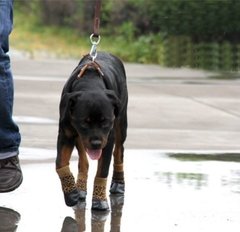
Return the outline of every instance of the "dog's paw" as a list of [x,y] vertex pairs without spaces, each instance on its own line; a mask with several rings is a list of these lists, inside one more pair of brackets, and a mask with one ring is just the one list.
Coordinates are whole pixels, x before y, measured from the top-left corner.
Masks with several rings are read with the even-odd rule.
[[92,210],[96,210],[103,211],[109,210],[109,206],[107,200],[105,200],[93,199],[92,202]]
[[125,191],[125,184],[122,182],[120,182],[112,181],[110,189],[110,193],[113,194],[119,194],[123,195]]
[[77,204],[80,199],[80,194],[78,190],[76,189],[73,190],[73,191],[66,193],[64,193],[64,197],[66,205],[72,207],[70,206],[75,206]]

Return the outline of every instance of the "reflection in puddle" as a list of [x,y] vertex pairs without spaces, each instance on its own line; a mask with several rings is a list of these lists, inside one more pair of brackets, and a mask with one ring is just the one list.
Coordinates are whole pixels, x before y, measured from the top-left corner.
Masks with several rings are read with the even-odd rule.
[[[73,207],[75,215],[75,219],[69,216],[65,217],[61,231],[62,232],[80,232],[89,231],[88,229],[87,231],[86,220],[86,202],[80,202],[77,206]],[[119,232],[120,230],[121,224],[122,210],[124,202],[124,198],[123,196],[119,196],[115,195],[117,196],[110,196],[111,206],[111,220],[110,231],[113,232]],[[91,216],[91,231],[94,232],[104,232],[105,230],[105,224],[109,215],[109,211],[92,211]]]
[[170,152],[169,157],[179,159],[177,160],[184,161],[217,161],[234,162],[240,162],[240,153],[226,153],[210,154],[204,153],[206,154],[186,153],[171,153]]
[[[126,150],[125,161],[126,189],[123,208],[123,198],[110,196],[111,210],[107,214],[102,212],[91,212],[91,194],[86,197],[86,205],[79,205],[74,209],[66,206],[63,201],[63,196],[60,190],[61,188],[55,169],[54,159],[56,155],[56,150],[21,148],[20,153],[24,175],[24,181],[20,188],[10,193],[0,195],[0,206],[16,209],[21,215],[21,220],[17,228],[17,232],[70,232],[109,231],[116,232],[135,231],[139,232],[154,231],[180,232],[225,231],[238,232],[240,227],[239,217],[240,213],[240,168],[237,155],[225,157],[221,155],[215,156],[208,152],[203,155],[208,158],[195,160],[186,156],[180,158],[172,157],[160,150]],[[93,181],[96,173],[96,163],[92,161],[89,167],[89,181]],[[76,174],[78,166],[76,152],[70,164]],[[93,185],[89,185],[89,192],[92,192]],[[0,227],[3,218],[0,214]]]
[[6,231],[7,232],[12,232],[17,231],[18,224],[20,220],[20,216],[21,217],[19,213],[9,208],[1,207],[0,208],[0,231],[2,232]]
[[[172,187],[175,185],[191,187],[197,190],[201,190],[204,188],[210,188],[213,183],[216,187],[219,183],[219,187],[230,189],[231,192],[236,193],[240,193],[240,169],[234,167],[240,162],[240,153],[233,153],[205,154],[183,153],[172,153],[167,155],[171,158],[178,160],[178,166],[183,165],[181,166],[186,168],[181,168],[178,170],[171,169],[171,171],[155,171],[154,174],[160,182],[167,184],[168,187]],[[185,167],[190,166],[197,168],[195,172],[192,168],[187,172],[188,168]],[[228,169],[226,170],[227,165]]]
[[154,175],[157,176],[158,180],[162,182],[167,184],[170,188],[174,182],[175,183],[179,185],[190,186],[194,187],[194,189],[200,189],[205,186],[207,186],[208,178],[209,177],[205,174],[199,173],[188,173],[180,172],[176,173],[166,172],[155,172]]
[[240,170],[231,170],[230,177],[228,176],[222,176],[221,181],[222,186],[226,187],[231,188],[232,192],[236,193],[240,193]]

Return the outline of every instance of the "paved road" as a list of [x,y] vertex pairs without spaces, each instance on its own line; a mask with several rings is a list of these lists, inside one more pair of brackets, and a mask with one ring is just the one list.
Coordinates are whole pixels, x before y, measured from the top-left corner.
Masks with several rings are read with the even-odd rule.
[[[240,224],[239,218],[240,210],[240,183],[239,162],[222,162],[213,157],[211,161],[207,160],[191,161],[191,158],[184,161],[169,157],[159,151],[131,150],[126,150],[125,163],[126,188],[125,199],[120,196],[108,196],[109,205],[111,205],[111,212],[106,213],[91,211],[91,202],[93,187],[93,181],[96,170],[96,162],[90,160],[90,166],[88,182],[88,192],[85,208],[83,203],[73,209],[65,205],[59,181],[54,169],[54,164],[47,160],[55,155],[54,151],[33,149],[23,151],[25,160],[22,164],[24,175],[23,185],[15,191],[7,194],[1,194],[0,201],[0,206],[8,207],[18,212],[21,216],[17,232],[95,232],[115,232],[119,231],[126,232],[161,232],[206,232],[210,231],[225,232],[239,232]],[[1,218],[0,231],[16,231],[12,230],[1,230],[4,221],[9,226],[12,220],[6,221],[5,217]],[[73,173],[77,176],[77,160],[71,162]],[[108,189],[110,183],[109,176]],[[0,217],[2,211],[0,207]]]
[[[191,156],[173,156],[173,150],[204,150],[208,155],[210,150],[217,150],[221,152],[231,151],[240,152],[240,84],[239,80],[231,81],[222,81],[210,79],[211,73],[183,69],[179,70],[165,69],[153,65],[147,66],[127,64],[128,83],[130,99],[129,106],[129,127],[125,159],[126,192],[123,209],[123,198],[108,197],[111,207],[110,214],[91,212],[91,197],[97,162],[91,161],[90,165],[86,208],[80,206],[73,209],[65,206],[59,180],[54,170],[55,149],[57,130],[59,97],[64,83],[77,62],[73,60],[64,61],[50,60],[31,60],[14,57],[13,62],[13,69],[15,76],[15,118],[19,125],[22,133],[21,161],[24,177],[24,181],[20,188],[10,193],[0,195],[0,206],[16,210],[21,216],[18,228],[18,232],[40,231],[54,232],[81,231],[94,231],[98,232],[111,231],[132,231],[173,231],[177,232],[196,231],[239,231],[240,178],[238,157],[232,156],[231,162],[221,162],[230,155],[220,156],[207,156],[203,161],[203,156],[197,161],[191,161]],[[75,153],[71,163],[72,172],[77,176],[77,162]],[[5,212],[1,207],[0,214]],[[110,183],[109,176],[108,187]]]
[[[195,150],[240,150],[240,80],[218,80],[210,78],[214,73],[184,69],[167,69],[152,65],[126,64],[129,93],[129,108],[128,112],[129,122],[128,138],[125,147],[132,149]],[[14,114],[22,133],[22,147],[30,147],[55,149],[57,132],[58,110],[59,99],[63,85],[78,62],[77,60],[55,60],[51,59],[33,60],[13,55],[12,62],[13,70],[15,77],[15,110]]]

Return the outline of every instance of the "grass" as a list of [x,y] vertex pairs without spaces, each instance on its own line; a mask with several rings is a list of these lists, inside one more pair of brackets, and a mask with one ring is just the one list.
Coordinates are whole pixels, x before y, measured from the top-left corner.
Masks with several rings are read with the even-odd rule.
[[[221,78],[230,79],[235,79],[240,77],[232,71],[240,71],[240,44],[236,45],[226,42],[221,44],[215,43],[194,43],[189,37],[183,36],[167,36],[161,33],[135,36],[134,31],[136,30],[131,23],[125,23],[116,29],[106,28],[101,28],[101,40],[97,50],[109,52],[119,57],[125,62],[148,63],[159,64],[163,66],[174,67],[187,67],[204,69],[218,71],[225,71]],[[75,58],[79,59],[90,51],[91,45],[89,35],[83,34],[76,30],[64,27],[44,26],[38,22],[38,17],[32,13],[27,13],[18,9],[15,12],[15,26],[11,36],[11,47],[20,50],[28,52],[32,58],[43,56],[61,58]]]
[[[23,12],[18,10],[14,15],[14,29],[10,37],[11,47],[29,53],[32,58],[44,55],[47,56],[61,58],[79,58],[90,52],[91,46],[89,35],[84,35],[76,30],[67,28],[41,25],[38,21],[36,16],[31,13],[26,16]],[[102,50],[114,54],[127,62],[150,63],[159,63],[157,48],[159,41],[158,36],[141,36],[137,38],[133,38],[131,30],[124,31],[118,35],[109,35],[110,32],[104,34],[104,28],[101,28],[103,32],[101,36],[101,40],[98,46],[98,51]]]
[[[65,58],[78,58],[90,52],[91,46],[89,35],[82,35],[76,30],[62,27],[46,26],[40,25],[37,21],[36,16],[30,14],[26,18],[22,12],[16,11],[14,17],[14,29],[10,37],[11,47],[29,53],[32,58],[34,58],[43,55],[52,57]],[[98,51],[103,50],[114,54],[119,56],[126,61],[135,61],[135,60],[132,54],[134,54],[133,49],[129,42],[125,38],[120,36],[116,37],[110,36],[101,36],[101,40],[98,46]]]
[[81,37],[77,32],[66,28],[60,28],[40,25],[36,22],[36,18],[30,15],[26,19],[22,13],[16,12],[14,18],[14,29],[10,37],[10,43],[13,48],[27,52],[34,58],[40,54],[45,54],[50,56],[54,56],[63,58],[72,57],[79,57],[88,52],[90,48],[90,43],[89,38],[85,36]]

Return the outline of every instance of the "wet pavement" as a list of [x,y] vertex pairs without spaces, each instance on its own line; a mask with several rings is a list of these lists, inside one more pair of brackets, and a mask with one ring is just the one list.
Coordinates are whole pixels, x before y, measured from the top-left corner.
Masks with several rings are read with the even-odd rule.
[[[9,222],[19,221],[17,232],[44,231],[50,232],[89,231],[154,231],[205,231],[239,231],[240,225],[240,170],[239,166],[240,158],[240,79],[228,80],[215,78],[216,73],[186,69],[167,69],[152,65],[126,64],[129,93],[129,107],[128,111],[129,125],[125,159],[126,192],[125,197],[109,197],[111,211],[107,213],[97,213],[91,211],[91,196],[96,166],[96,162],[91,161],[87,201],[74,208],[65,207],[59,179],[55,171],[56,142],[58,117],[58,106],[62,88],[66,80],[78,61],[74,60],[33,60],[17,56],[13,58],[13,68],[15,80],[15,96],[14,117],[20,128],[22,136],[22,145],[20,151],[20,156],[24,177],[24,181],[21,187],[13,192],[0,194],[0,229],[7,214]],[[71,164],[74,174],[77,175],[77,156],[75,151]],[[4,208],[9,208],[15,211],[9,211]]]
[[[126,64],[126,68],[128,80],[129,98],[128,116],[129,122],[128,138],[126,144],[127,148],[136,149],[206,150],[240,150],[240,79],[221,80],[212,78],[218,74],[184,68],[180,69],[163,68],[155,65]],[[55,149],[58,117],[58,106],[63,85],[78,62],[77,60],[34,60],[13,58],[13,69],[15,81],[15,101],[14,110],[22,132],[22,146],[27,147],[46,148]]]
[[[60,184],[57,176],[54,171],[53,157],[56,155],[54,150],[22,148],[22,166],[24,174],[24,181],[21,187],[13,193],[1,194],[0,206],[8,207],[18,212],[21,216],[18,226],[18,232],[35,231],[63,232],[95,231],[93,232],[114,231],[227,231],[235,232],[239,231],[240,225],[239,217],[240,213],[240,179],[239,158],[235,161],[222,161],[226,155],[222,154],[215,155],[207,153],[201,156],[197,160],[181,153],[176,155],[171,153],[167,154],[159,150],[127,150],[125,155],[126,179],[126,192],[125,197],[119,196],[108,197],[111,204],[111,212],[91,212],[91,196],[93,179],[97,162],[90,161],[90,173],[88,185],[88,194],[86,204],[82,203],[73,208],[65,206]],[[71,166],[77,175],[76,153],[72,159]]]

